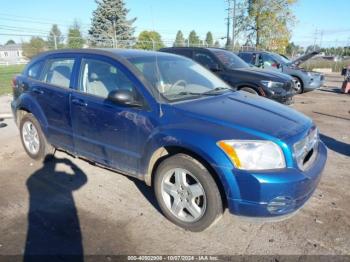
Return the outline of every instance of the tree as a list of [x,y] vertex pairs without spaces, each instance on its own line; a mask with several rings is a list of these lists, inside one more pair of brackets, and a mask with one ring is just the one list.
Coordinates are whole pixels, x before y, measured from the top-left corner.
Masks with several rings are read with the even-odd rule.
[[15,44],[15,41],[11,39],[7,41],[5,45],[10,45]]
[[95,0],[97,4],[97,9],[93,13],[92,23],[89,32],[90,38],[91,36],[91,41],[94,46],[104,46],[108,45],[114,47],[123,46],[123,43],[118,43],[118,40],[129,40],[133,39],[134,30],[133,23],[135,22],[136,18],[129,20],[127,18],[129,11],[125,6],[124,0]]
[[30,41],[27,43],[23,43],[22,46],[23,51],[23,55],[30,59],[31,58],[42,52],[47,50],[47,45],[43,38],[37,37],[32,37]]
[[190,46],[196,46],[200,45],[200,40],[198,36],[194,30],[192,30],[189,35],[188,40]]
[[135,44],[134,48],[149,50],[157,50],[164,47],[164,45],[162,41],[161,36],[158,32],[154,31],[144,31],[139,34],[136,45]]
[[303,48],[301,46],[297,45],[292,42],[288,44],[285,51],[286,54],[291,56],[292,57],[293,57],[298,54],[303,52]]
[[298,0],[272,0],[268,1],[264,0],[248,0],[246,26],[249,33],[249,37],[255,40],[255,47],[269,49],[278,52],[283,52],[286,46],[288,45],[291,34],[290,33],[290,29],[295,19],[291,10],[291,5],[295,3]]
[[51,29],[49,34],[47,44],[48,44],[48,48],[51,49],[63,48],[64,44],[63,45],[64,38],[57,24],[54,24]]
[[183,34],[181,30],[179,30],[176,35],[176,38],[174,44],[175,47],[181,47],[185,46],[185,40]]
[[74,21],[73,25],[69,28],[68,35],[67,43],[67,47],[72,48],[81,48],[83,47],[85,43],[85,39],[83,37],[81,32],[79,23],[76,21]]
[[206,38],[205,40],[206,44],[210,47],[213,46],[214,42],[212,33],[210,31],[206,34]]
[[216,40],[214,44],[214,47],[218,48],[222,47],[221,46],[218,40]]
[[311,45],[307,47],[305,53],[309,53],[315,51],[320,50],[320,47],[317,45]]

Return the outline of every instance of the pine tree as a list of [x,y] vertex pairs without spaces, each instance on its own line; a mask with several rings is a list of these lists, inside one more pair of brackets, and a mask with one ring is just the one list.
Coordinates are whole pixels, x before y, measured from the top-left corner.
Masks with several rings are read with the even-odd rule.
[[183,34],[181,30],[179,30],[176,35],[176,38],[174,44],[175,47],[181,47],[185,46],[185,40]]
[[133,39],[134,30],[133,23],[135,22],[136,18],[129,20],[127,19],[127,15],[129,11],[125,6],[124,0],[95,0],[98,5],[96,9],[93,13],[92,24],[89,33],[91,39],[92,45],[97,46],[111,46],[115,47],[119,46],[123,46],[123,42],[118,44],[118,40],[129,40]]
[[194,30],[192,30],[189,35],[188,40],[190,46],[198,46],[200,44],[200,40],[198,36]]
[[48,48],[51,49],[63,48],[64,44],[63,45],[64,38],[57,24],[54,24],[52,27],[47,40]]
[[216,42],[215,40],[214,47],[218,48],[222,47],[221,46],[218,40]]
[[79,23],[76,21],[75,20],[73,24],[69,29],[67,43],[67,47],[72,48],[81,48],[84,46],[85,40],[83,37],[81,32]]
[[209,31],[206,35],[206,40],[205,38],[206,44],[210,47],[212,47],[214,43],[213,36],[211,32]]

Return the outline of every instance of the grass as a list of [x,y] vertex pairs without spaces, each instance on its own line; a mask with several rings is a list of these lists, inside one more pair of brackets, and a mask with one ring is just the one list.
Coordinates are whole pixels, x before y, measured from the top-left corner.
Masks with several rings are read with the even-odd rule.
[[21,73],[25,65],[10,65],[8,66],[0,66],[0,95],[2,95],[12,93],[12,89],[11,85],[12,85],[11,81],[13,77],[17,74]]

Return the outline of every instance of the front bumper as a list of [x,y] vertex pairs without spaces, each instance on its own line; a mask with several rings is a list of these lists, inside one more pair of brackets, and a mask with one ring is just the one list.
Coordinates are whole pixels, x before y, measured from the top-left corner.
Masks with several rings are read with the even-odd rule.
[[310,79],[309,83],[306,83],[304,86],[304,92],[312,91],[318,89],[324,85],[325,80],[324,75],[318,75]]
[[236,215],[255,217],[274,217],[289,214],[299,209],[311,196],[315,190],[320,180],[323,169],[324,169],[327,157],[327,151],[324,144],[320,141],[317,158],[312,166],[307,170],[303,172],[296,168],[289,168],[278,171],[249,173],[245,172],[234,173],[240,192],[241,199],[236,199],[228,198],[228,207],[230,212]]

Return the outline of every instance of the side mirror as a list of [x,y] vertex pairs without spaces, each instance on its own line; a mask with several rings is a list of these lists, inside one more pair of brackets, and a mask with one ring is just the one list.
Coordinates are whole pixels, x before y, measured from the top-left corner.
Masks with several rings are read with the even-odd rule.
[[141,107],[142,105],[143,104],[136,100],[135,101],[134,93],[129,90],[123,89],[118,89],[110,92],[107,99],[115,103],[125,105],[137,107]]

